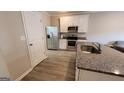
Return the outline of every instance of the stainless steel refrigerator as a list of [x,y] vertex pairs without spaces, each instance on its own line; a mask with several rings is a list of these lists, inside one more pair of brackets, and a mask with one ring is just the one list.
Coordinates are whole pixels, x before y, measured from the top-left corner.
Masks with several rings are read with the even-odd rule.
[[58,31],[58,27],[52,26],[50,26],[46,28],[47,32],[47,45],[48,49],[58,49],[59,47],[59,42]]

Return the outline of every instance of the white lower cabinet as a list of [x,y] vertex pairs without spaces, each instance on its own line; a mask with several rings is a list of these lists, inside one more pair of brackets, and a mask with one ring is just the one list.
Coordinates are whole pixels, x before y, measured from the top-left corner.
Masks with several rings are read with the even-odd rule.
[[76,77],[79,77],[75,80],[84,81],[123,81],[124,79],[124,77],[117,76],[109,74],[96,72],[92,71],[84,70],[79,69],[78,76]]
[[59,48],[62,49],[66,49],[67,47],[67,40],[65,39],[60,39],[59,42]]

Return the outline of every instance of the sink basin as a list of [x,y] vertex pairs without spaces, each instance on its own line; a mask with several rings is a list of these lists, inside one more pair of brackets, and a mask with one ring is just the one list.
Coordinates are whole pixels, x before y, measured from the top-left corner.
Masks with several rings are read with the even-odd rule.
[[91,53],[100,54],[101,52],[100,48],[99,48],[94,45],[81,45],[81,51],[84,53]]

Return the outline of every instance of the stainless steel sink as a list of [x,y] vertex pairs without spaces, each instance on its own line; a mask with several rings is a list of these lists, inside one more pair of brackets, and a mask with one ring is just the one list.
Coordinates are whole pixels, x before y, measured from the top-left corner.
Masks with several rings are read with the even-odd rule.
[[96,44],[91,44],[87,45],[81,45],[81,51],[84,53],[91,53],[100,54],[101,52],[100,45],[97,46]]

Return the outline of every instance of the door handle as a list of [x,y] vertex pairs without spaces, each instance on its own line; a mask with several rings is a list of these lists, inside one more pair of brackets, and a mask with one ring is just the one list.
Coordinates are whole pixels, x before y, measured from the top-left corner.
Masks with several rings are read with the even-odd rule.
[[33,46],[32,42],[31,44],[30,42],[29,46]]

